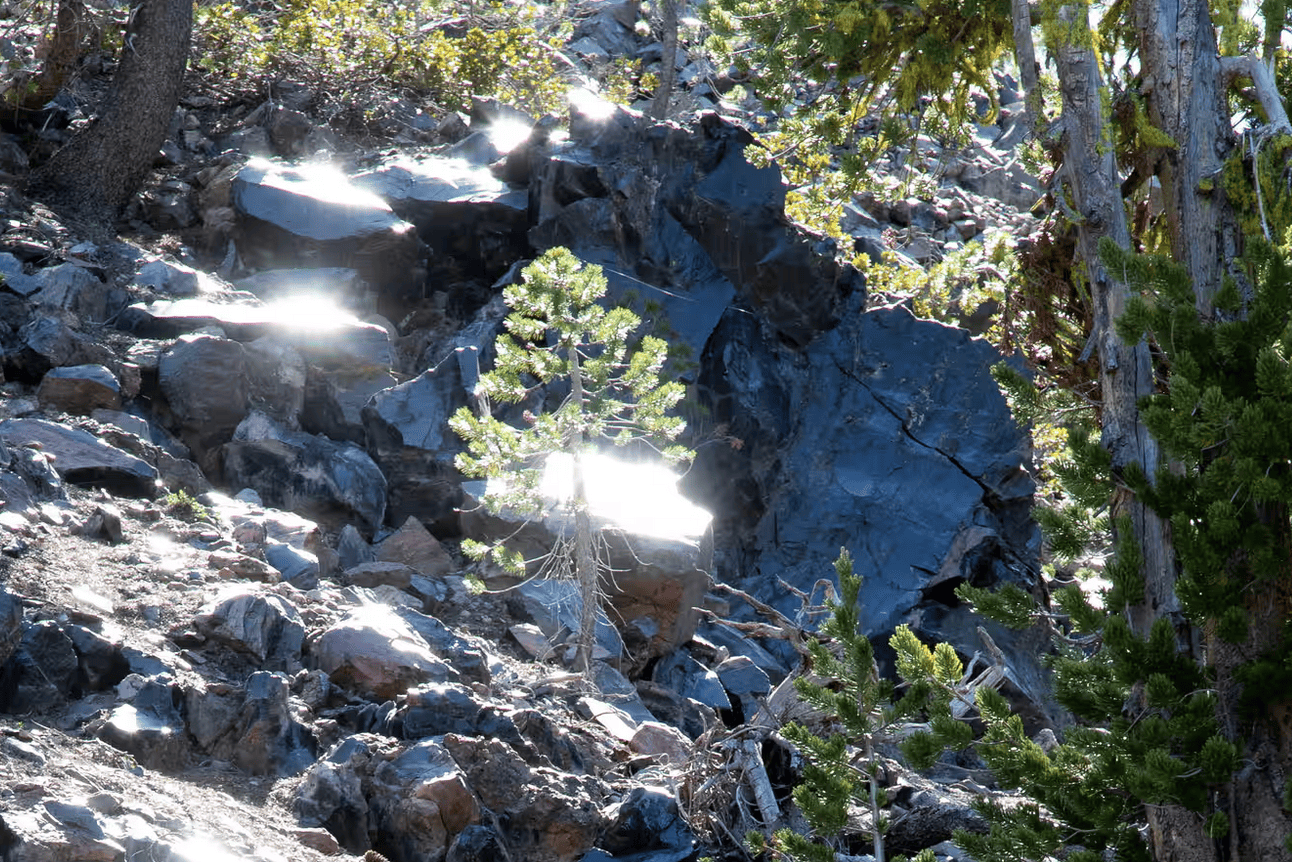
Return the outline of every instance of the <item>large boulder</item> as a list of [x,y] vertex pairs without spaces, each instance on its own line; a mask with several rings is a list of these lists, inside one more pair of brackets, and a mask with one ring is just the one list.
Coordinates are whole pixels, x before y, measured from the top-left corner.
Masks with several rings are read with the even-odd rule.
[[297,670],[305,635],[305,629],[299,612],[294,605],[276,594],[240,587],[231,587],[198,611],[194,623],[198,632],[237,651],[252,656],[260,666],[276,670]]
[[368,451],[387,477],[389,484],[389,515],[396,522],[414,517],[438,532],[457,532],[457,511],[462,502],[461,480],[452,460],[462,444],[448,428],[447,420],[457,408],[466,404],[466,389],[456,363],[445,363],[441,368],[427,370],[413,379],[375,394],[362,411]]
[[37,393],[38,400],[42,407],[76,415],[90,415],[97,409],[117,410],[121,407],[122,395],[120,382],[109,369],[101,365],[82,365],[51,369],[43,378]]
[[248,411],[249,378],[246,350],[240,342],[211,335],[184,335],[164,351],[158,361],[159,384],[174,417],[184,443],[193,451],[195,460],[210,475],[216,474],[219,463],[219,447],[228,441]]
[[355,610],[325,631],[314,646],[313,654],[318,667],[327,673],[335,683],[369,697],[386,700],[405,694],[412,686],[431,681],[454,680],[459,676],[450,666],[436,657],[424,639],[403,619],[384,605],[366,605]]
[[245,690],[228,691],[229,685],[217,684],[189,688],[185,699],[189,731],[201,749],[217,759],[226,761],[253,775],[285,776],[299,774],[314,762],[314,744],[309,729],[294,717],[298,707],[291,702],[289,681],[283,675],[259,670],[247,679]]
[[511,187],[499,180],[488,168],[476,166],[462,159],[431,155],[413,159],[403,156],[394,157],[354,177],[353,183],[383,198],[400,217],[416,225],[418,234],[439,255],[446,255],[474,270],[473,274],[492,279],[498,278],[512,261],[527,254],[526,232],[529,227],[529,195],[527,189]]
[[384,521],[387,486],[381,470],[365,452],[352,444],[335,442],[320,436],[287,430],[263,414],[253,411],[238,427],[224,450],[223,465],[226,477],[234,486],[253,488],[268,505],[298,512],[339,529],[342,524],[352,522],[368,533],[375,531]]

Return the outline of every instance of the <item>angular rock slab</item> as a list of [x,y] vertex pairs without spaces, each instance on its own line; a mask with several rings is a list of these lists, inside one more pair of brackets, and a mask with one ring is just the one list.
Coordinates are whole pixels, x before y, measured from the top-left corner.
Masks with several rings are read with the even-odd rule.
[[413,379],[375,394],[362,411],[368,451],[386,476],[389,483],[389,515],[397,523],[412,516],[440,534],[456,532],[458,528],[458,509],[462,502],[461,477],[453,465],[453,458],[463,445],[447,426],[448,419],[457,408],[467,403],[467,391],[456,364],[446,363],[438,369],[430,369]]
[[353,178],[353,183],[383,198],[399,216],[416,225],[418,233],[437,255],[446,255],[471,266],[486,278],[498,278],[511,262],[528,252],[525,235],[529,225],[529,195],[526,190],[510,187],[496,178],[487,168],[479,167],[461,159],[432,156],[415,159],[400,155]]
[[329,522],[338,528],[346,522],[354,522],[364,531],[372,533],[382,524],[385,515],[387,484],[381,470],[365,452],[352,444],[340,444],[323,437],[286,430],[263,414],[253,411],[237,428],[232,440],[224,448],[223,466],[229,482],[236,486],[254,488],[269,505],[301,513],[316,520]]
[[228,441],[248,410],[249,384],[247,353],[242,344],[236,341],[211,335],[184,335],[167,348],[158,359],[159,383],[177,423],[183,440],[193,451],[196,460],[208,474],[218,465],[218,448]]
[[415,272],[423,256],[422,245],[412,225],[398,218],[385,201],[334,172],[297,169],[257,159],[241,169],[231,184],[231,202],[235,211],[238,248],[247,263],[262,269],[289,267],[306,257],[324,267],[348,267],[357,270],[379,294],[379,305],[386,299],[397,304],[420,289]]
[[23,418],[0,421],[0,441],[15,447],[33,443],[39,444],[42,451],[54,459],[54,466],[63,481],[74,484],[103,487],[115,494],[131,497],[154,497],[158,490],[158,471],[142,459],[107,444],[90,433],[45,420]]

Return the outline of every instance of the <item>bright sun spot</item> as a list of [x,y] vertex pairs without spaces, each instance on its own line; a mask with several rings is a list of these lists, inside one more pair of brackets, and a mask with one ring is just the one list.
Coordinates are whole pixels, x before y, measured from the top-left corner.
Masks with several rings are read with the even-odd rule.
[[[628,532],[668,539],[686,540],[702,536],[712,520],[711,514],[687,500],[677,490],[678,476],[664,465],[627,462],[602,454],[590,453],[582,457],[588,503],[593,516],[611,521]],[[545,498],[568,500],[572,492],[572,469],[570,455],[555,452],[547,459],[541,491]]]
[[614,113],[615,105],[585,87],[578,87],[569,91],[567,98],[572,108],[591,119],[598,121],[607,119]]
[[253,159],[248,165],[263,172],[263,179],[259,181],[267,187],[280,188],[297,194],[303,184],[308,185],[308,196],[323,202],[346,205],[356,210],[377,210],[389,212],[390,208],[386,201],[376,194],[354,184],[339,167],[326,162],[314,162],[302,164],[284,172],[272,163],[262,159]]
[[276,319],[297,329],[317,330],[322,329],[334,329],[357,323],[357,318],[337,305],[330,297],[318,293],[302,292],[287,296],[269,303],[265,307]]
[[502,153],[507,153],[519,146],[527,140],[531,134],[532,126],[522,120],[505,117],[500,117],[492,122],[486,129],[486,133],[495,147]]
[[181,842],[172,849],[171,858],[188,862],[238,862],[239,858],[228,851],[220,841],[208,836],[198,834]]

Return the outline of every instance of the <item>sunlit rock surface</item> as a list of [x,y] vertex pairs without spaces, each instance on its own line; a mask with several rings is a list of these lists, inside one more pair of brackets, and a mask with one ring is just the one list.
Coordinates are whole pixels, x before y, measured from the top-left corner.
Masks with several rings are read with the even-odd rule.
[[231,202],[236,215],[236,239],[239,252],[247,263],[263,269],[295,266],[305,256],[321,266],[350,267],[358,271],[378,294],[378,304],[401,302],[421,287],[413,273],[420,267],[423,246],[412,225],[395,215],[389,204],[367,190],[352,184],[339,170],[323,164],[294,167],[258,160],[244,166],[231,183]]

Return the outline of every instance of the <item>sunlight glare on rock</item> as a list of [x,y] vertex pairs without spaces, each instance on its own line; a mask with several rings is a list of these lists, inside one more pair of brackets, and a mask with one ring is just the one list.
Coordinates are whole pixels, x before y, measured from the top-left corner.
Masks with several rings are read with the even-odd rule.
[[218,840],[209,836],[198,834],[179,843],[173,848],[171,858],[185,862],[240,862],[240,857],[233,854]]
[[498,117],[487,127],[486,132],[490,140],[499,152],[507,153],[524,143],[530,135],[532,128],[531,124],[518,119],[507,117]]
[[299,292],[268,303],[265,307],[279,322],[295,329],[321,330],[334,329],[358,323],[358,319],[335,303],[330,297],[320,293]]
[[608,119],[615,112],[615,105],[586,87],[578,87],[569,91],[568,98],[571,108],[588,118],[597,121]]
[[[593,516],[611,521],[628,532],[668,539],[685,540],[702,536],[709,527],[713,515],[683,497],[677,489],[678,476],[665,465],[628,462],[601,453],[587,453],[582,458],[589,506]],[[572,493],[572,468],[570,455],[563,453],[554,453],[548,457],[541,486],[542,496],[555,500],[568,500]]]

